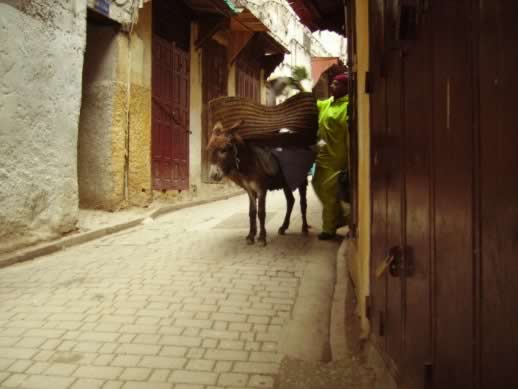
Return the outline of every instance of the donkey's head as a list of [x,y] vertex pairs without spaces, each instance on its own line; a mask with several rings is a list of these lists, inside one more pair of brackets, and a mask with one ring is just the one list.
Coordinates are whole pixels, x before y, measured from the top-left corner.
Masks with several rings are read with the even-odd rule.
[[226,176],[239,169],[239,162],[237,148],[243,141],[237,133],[237,129],[241,127],[244,121],[239,121],[229,128],[224,128],[221,122],[217,122],[213,128],[211,136],[209,140],[207,148],[209,152],[209,160],[210,164],[209,177],[215,181],[221,181],[225,175]]

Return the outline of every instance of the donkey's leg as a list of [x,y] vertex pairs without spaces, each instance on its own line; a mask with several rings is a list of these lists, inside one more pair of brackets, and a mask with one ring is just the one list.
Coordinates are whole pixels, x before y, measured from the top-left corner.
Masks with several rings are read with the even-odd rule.
[[258,200],[258,214],[260,225],[260,231],[258,239],[259,243],[260,241],[265,247],[267,243],[266,240],[266,231],[265,227],[266,211],[266,199],[267,191],[266,189],[259,193]]
[[284,235],[287,229],[289,228],[291,215],[295,200],[295,199],[292,192],[289,187],[285,186],[283,189],[287,203],[287,206],[285,218],[283,223],[279,229],[278,232],[280,235]]
[[255,237],[257,233],[257,198],[256,194],[252,192],[248,192],[249,198],[249,222],[250,228],[249,233],[246,239],[248,244],[254,244],[255,240]]
[[300,197],[300,203],[302,218],[302,233],[307,235],[310,227],[307,222],[307,185],[308,185],[307,180],[298,188]]

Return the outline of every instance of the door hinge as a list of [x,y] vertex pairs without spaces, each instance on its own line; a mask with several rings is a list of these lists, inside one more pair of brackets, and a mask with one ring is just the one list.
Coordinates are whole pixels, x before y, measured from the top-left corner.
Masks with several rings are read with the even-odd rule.
[[424,389],[432,389],[433,387],[433,364],[431,363],[425,363],[424,366]]
[[383,311],[380,311],[379,314],[379,335],[380,337],[384,337],[385,333],[384,316],[384,315]]

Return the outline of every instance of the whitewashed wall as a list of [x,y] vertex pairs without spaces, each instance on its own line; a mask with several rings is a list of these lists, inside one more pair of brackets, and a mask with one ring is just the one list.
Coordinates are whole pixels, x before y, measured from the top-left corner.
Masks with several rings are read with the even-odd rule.
[[86,39],[86,0],[55,0],[51,2],[32,2],[16,0],[8,0],[0,3],[0,118],[0,252],[39,240],[57,236],[74,228],[77,220],[78,205],[77,154],[78,124],[81,100],[83,61]]

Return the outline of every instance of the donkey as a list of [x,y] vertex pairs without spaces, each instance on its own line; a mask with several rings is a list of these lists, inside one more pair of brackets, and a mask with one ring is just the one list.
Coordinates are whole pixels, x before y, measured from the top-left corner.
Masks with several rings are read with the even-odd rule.
[[[285,178],[279,166],[274,170],[265,162],[264,153],[254,143],[245,142],[236,131],[242,124],[242,121],[235,124],[230,128],[224,129],[220,121],[215,125],[208,143],[210,167],[209,175],[212,180],[218,182],[227,177],[246,191],[249,197],[249,210],[250,226],[249,233],[246,239],[248,244],[254,244],[257,233],[257,215],[260,223],[260,231],[257,241],[266,246],[266,238],[265,221],[266,213],[265,208],[267,191],[283,189],[288,204],[284,221],[278,231],[279,235],[284,235],[290,224],[290,219],[295,200],[292,191]],[[307,177],[297,188],[299,192],[302,217],[302,233],[307,234],[310,227],[307,222],[306,214],[307,206]],[[276,158],[271,154],[269,158]]]

